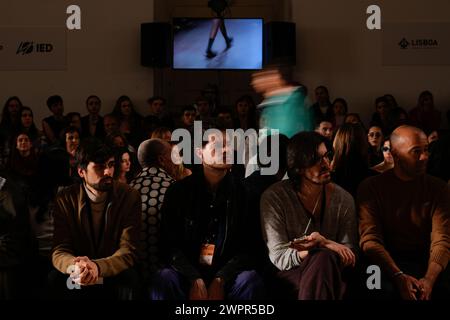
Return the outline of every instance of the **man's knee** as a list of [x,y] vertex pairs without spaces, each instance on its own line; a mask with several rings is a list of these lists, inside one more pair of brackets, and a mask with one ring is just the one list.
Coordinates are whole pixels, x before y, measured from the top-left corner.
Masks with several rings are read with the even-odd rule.
[[264,282],[261,276],[257,272],[253,270],[245,271],[238,274],[235,280],[233,285],[232,292],[240,292],[240,299],[261,299],[265,298],[265,287]]
[[338,263],[340,260],[339,255],[335,252],[331,250],[325,248],[322,248],[313,250],[309,253],[310,257],[310,260],[313,260],[320,265],[322,265],[326,266],[326,265]]
[[165,283],[166,284],[171,283],[171,284],[180,282],[180,275],[178,272],[171,268],[163,268],[156,273],[153,279],[154,280],[153,282],[161,283]]

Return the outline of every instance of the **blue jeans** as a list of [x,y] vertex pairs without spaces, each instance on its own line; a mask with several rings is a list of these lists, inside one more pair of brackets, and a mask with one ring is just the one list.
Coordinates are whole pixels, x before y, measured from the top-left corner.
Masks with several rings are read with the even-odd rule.
[[[154,278],[153,284],[150,291],[151,299],[154,300],[187,300],[190,287],[190,281],[172,268],[164,268],[157,272]],[[234,280],[225,284],[225,296],[227,300],[257,300],[265,298],[265,291],[262,279],[254,270],[240,272]]]

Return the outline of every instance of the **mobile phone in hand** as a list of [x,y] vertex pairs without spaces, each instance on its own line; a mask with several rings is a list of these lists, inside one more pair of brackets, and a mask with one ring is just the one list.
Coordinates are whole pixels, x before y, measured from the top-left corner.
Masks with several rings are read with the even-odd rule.
[[301,244],[306,243],[310,240],[308,240],[306,235],[299,238],[296,238],[291,241],[291,244]]

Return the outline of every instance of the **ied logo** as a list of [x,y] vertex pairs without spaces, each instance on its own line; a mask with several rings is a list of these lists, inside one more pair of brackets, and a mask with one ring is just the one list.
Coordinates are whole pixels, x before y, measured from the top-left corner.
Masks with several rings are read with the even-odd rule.
[[33,52],[33,47],[34,43],[32,42],[21,42],[16,52],[16,54],[18,54],[22,53],[22,55],[29,54]]
[[402,49],[406,49],[410,44],[406,39],[407,38],[403,38],[399,43],[399,44]]

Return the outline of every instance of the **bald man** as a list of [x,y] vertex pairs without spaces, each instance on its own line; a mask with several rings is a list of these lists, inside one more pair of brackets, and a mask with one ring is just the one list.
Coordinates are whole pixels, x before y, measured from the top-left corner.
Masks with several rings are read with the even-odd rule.
[[360,243],[361,248],[371,263],[379,266],[382,270],[381,291],[384,298],[398,298],[416,300],[427,300],[431,298],[449,297],[449,271],[447,264],[449,259],[450,237],[450,194],[448,184],[425,173],[428,157],[428,144],[427,137],[420,129],[409,126],[401,126],[391,134],[391,150],[395,165],[394,168],[378,176],[366,179],[359,187],[358,196]]
[[138,160],[143,170],[130,182],[130,186],[139,191],[141,196],[142,208],[142,226],[140,234],[142,254],[141,259],[142,274],[144,282],[144,286],[148,286],[154,273],[161,267],[158,250],[159,246],[159,241],[160,209],[165,198],[165,194],[167,190],[175,181],[173,178],[176,172],[176,166],[171,160],[171,154],[172,148],[170,144],[162,139],[148,139],[141,143],[138,149]]

